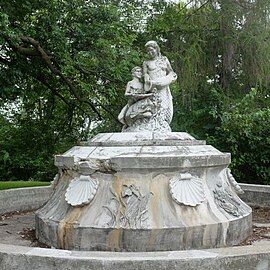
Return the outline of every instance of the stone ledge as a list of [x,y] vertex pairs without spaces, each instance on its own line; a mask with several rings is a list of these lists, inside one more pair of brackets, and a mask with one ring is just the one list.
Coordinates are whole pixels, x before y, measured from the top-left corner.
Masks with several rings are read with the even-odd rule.
[[143,131],[141,132],[132,132],[110,133],[100,133],[93,138],[87,142],[83,142],[87,145],[96,146],[123,146],[138,145],[136,146],[143,145],[165,145],[169,146],[178,145],[197,145],[204,144],[207,142],[197,140],[189,134],[185,132],[155,132]]
[[241,188],[243,189],[245,193],[240,195],[240,198],[248,204],[252,206],[270,207],[270,185],[264,185],[244,184],[240,184]]
[[17,211],[24,211],[33,210],[39,208],[44,204],[46,203],[52,193],[52,187],[48,186],[50,187],[40,187],[24,188],[12,189],[4,190],[0,191],[0,214]]
[[99,161],[108,161],[114,167],[116,171],[123,169],[147,169],[166,168],[177,168],[181,167],[186,168],[219,166],[227,166],[230,162],[230,154],[221,152],[209,145],[192,145],[188,146],[128,146],[124,148],[119,146],[105,147],[75,146],[62,155],[55,155],[55,165],[60,168],[72,169],[76,169],[80,161],[92,162]]
[[21,270],[26,269],[59,270],[84,269],[107,270],[111,269],[140,270],[164,269],[177,270],[188,270],[192,269],[209,270],[214,270],[218,269],[225,270],[241,269],[250,270],[267,270],[270,266],[270,245],[248,246],[202,250],[177,251],[163,252],[118,253],[114,252],[96,252],[72,251],[53,249],[34,248],[28,247],[6,245],[0,244],[0,262],[1,270],[7,270],[12,269]]

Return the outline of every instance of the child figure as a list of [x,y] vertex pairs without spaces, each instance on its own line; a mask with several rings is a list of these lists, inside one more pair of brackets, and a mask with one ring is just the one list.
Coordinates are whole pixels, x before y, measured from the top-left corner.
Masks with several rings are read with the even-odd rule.
[[134,124],[139,119],[152,117],[152,102],[148,99],[153,95],[150,93],[145,93],[143,84],[140,80],[142,77],[142,68],[137,66],[131,70],[133,79],[127,83],[125,94],[129,99],[127,104],[121,111],[117,119],[124,125],[123,130],[127,129],[130,126]]
[[125,94],[125,96],[130,97],[128,98],[133,97],[133,99],[136,95],[137,94],[143,94],[143,84],[140,80],[142,77],[142,68],[137,66],[131,70],[131,71],[133,79],[127,83]]

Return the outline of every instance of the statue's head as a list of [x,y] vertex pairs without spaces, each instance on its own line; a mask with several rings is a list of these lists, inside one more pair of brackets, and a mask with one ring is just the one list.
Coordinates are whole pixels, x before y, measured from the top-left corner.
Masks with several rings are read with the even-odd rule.
[[156,41],[148,41],[145,45],[147,51],[150,57],[153,58],[161,56],[160,49],[160,48],[157,43]]
[[131,70],[132,76],[140,79],[141,77],[142,79],[142,68],[138,66],[135,67]]

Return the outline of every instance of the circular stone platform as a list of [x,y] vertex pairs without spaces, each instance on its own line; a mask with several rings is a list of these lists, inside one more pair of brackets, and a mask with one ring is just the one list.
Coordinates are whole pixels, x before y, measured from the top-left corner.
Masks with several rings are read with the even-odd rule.
[[83,250],[126,251],[154,251],[196,249],[218,247],[238,244],[250,234],[252,225],[251,210],[235,193],[242,191],[227,168],[230,162],[230,154],[222,153],[213,147],[195,139],[187,133],[164,133],[142,132],[140,133],[111,133],[99,134],[84,146],[75,146],[63,155],[56,156],[55,165],[59,167],[59,174],[54,181],[55,191],[48,203],[36,213],[36,233],[40,241],[57,248]]

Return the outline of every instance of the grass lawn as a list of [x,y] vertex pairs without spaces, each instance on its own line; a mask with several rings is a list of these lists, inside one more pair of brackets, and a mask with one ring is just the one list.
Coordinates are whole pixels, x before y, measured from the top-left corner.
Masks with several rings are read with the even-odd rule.
[[30,181],[0,181],[0,190],[10,189],[15,188],[32,187],[41,186],[48,186],[52,183],[48,182],[44,182]]

